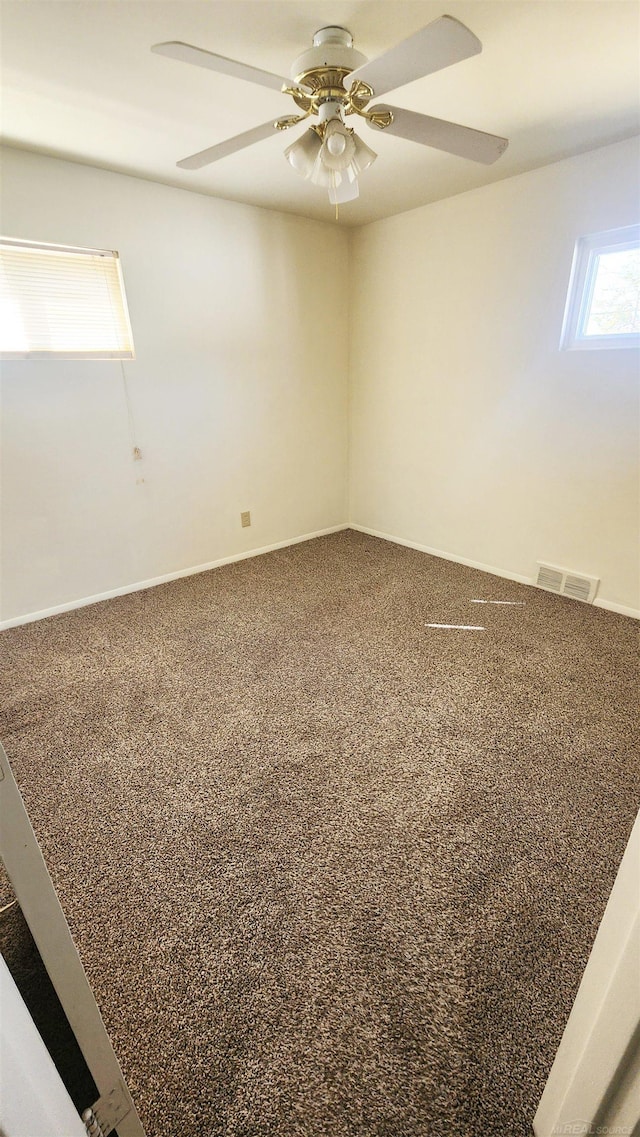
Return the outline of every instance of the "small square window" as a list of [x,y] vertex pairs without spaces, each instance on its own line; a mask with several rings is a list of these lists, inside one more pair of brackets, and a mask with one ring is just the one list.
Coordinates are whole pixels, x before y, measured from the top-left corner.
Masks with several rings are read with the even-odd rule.
[[0,359],[130,359],[135,356],[118,252],[42,244],[10,238],[0,238]]
[[640,346],[640,225],[635,225],[579,238],[576,244],[560,345],[563,350],[635,347]]

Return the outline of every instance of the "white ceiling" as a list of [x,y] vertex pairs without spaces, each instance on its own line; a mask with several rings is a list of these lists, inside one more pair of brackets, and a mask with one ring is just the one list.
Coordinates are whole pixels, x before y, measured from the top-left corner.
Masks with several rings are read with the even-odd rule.
[[176,169],[176,160],[278,116],[297,111],[290,98],[270,90],[151,54],[151,44],[178,39],[286,76],[295,57],[311,45],[312,32],[327,24],[341,24],[353,33],[356,47],[371,59],[445,12],[464,22],[483,42],[482,54],[396,90],[384,101],[510,138],[510,147],[494,166],[486,167],[371,130],[363,121],[359,132],[380,157],[360,179],[360,201],[341,207],[341,223],[363,224],[638,133],[639,9],[634,0],[452,0],[100,0],[2,0],[2,137],[7,143],[226,198],[328,220],[334,215],[325,191],[304,182],[283,159],[282,151],[308,124],[271,138],[195,173]]

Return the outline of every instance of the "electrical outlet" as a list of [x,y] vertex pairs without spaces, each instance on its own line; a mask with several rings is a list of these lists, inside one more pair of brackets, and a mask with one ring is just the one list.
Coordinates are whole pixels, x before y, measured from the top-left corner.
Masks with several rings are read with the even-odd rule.
[[240,513],[241,523],[241,527],[249,527],[251,524],[251,518],[250,511],[246,511]]

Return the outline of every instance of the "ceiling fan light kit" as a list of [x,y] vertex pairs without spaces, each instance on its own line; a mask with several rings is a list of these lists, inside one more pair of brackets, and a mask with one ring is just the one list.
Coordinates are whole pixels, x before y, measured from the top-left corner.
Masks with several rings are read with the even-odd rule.
[[291,68],[292,81],[178,41],[154,45],[153,52],[282,91],[292,97],[301,114],[280,117],[177,162],[182,169],[198,169],[272,135],[273,130],[285,131],[315,115],[319,119],[283,152],[288,162],[304,179],[327,189],[330,202],[336,206],[359,197],[358,176],[376,160],[376,155],[343,120],[354,113],[375,129],[487,165],[497,160],[509,144],[507,139],[407,110],[384,105],[368,107],[370,99],[479,53],[483,48],[476,36],[459,21],[445,14],[372,61],[354,49],[350,31],[333,25],[315,32],[312,47],[297,58]]
[[358,175],[373,163],[377,155],[343,122],[338,101],[329,99],[319,107],[320,122],[310,128],[298,139],[285,150],[285,156],[293,168],[304,178],[317,185],[328,189],[330,202],[336,206],[355,199],[359,196]]

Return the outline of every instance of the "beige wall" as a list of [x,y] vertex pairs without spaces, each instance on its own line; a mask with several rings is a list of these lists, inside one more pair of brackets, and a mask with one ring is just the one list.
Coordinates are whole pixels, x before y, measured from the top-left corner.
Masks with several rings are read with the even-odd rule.
[[[575,237],[637,220],[637,144],[626,141],[354,231],[219,200],[75,164],[7,149],[4,154],[3,233],[39,240],[120,250],[138,357],[124,366],[142,462],[134,462],[120,364],[111,362],[19,362],[3,365],[2,617],[7,620],[339,525],[347,521],[524,579],[533,578],[537,558],[601,578],[600,599],[638,610],[638,380],[632,351],[558,352],[558,344]],[[350,513],[347,509],[347,376],[350,369]],[[252,528],[240,529],[239,511],[252,510]]]
[[[2,233],[35,240],[120,251],[138,358],[124,365],[142,461],[134,462],[120,363],[111,361],[17,362],[3,364],[2,617],[7,620],[343,523],[346,518],[347,242],[338,227],[219,200],[88,167],[6,149],[3,164]],[[331,280],[331,289],[318,288],[309,305],[310,281]],[[240,528],[239,512],[251,509],[252,528]]]
[[638,610],[638,370],[634,351],[559,352],[558,346],[575,239],[581,235],[638,221],[638,147],[632,140],[583,155],[356,230],[351,239],[351,520],[362,526],[530,579],[538,559],[601,578],[600,598]]

